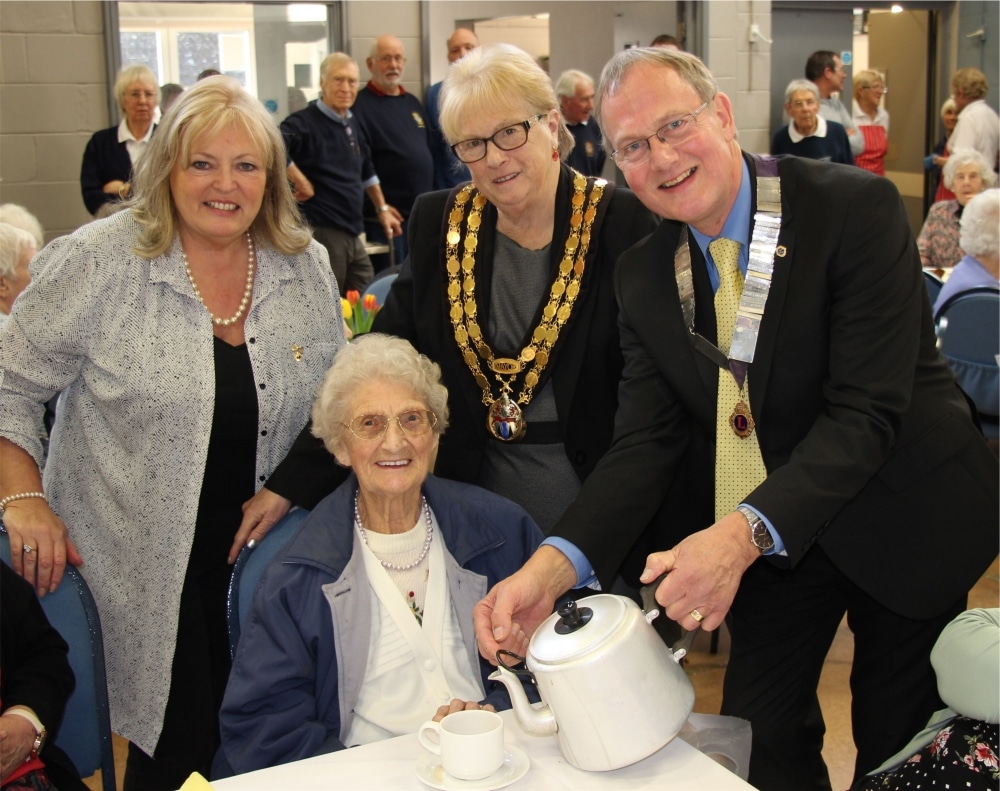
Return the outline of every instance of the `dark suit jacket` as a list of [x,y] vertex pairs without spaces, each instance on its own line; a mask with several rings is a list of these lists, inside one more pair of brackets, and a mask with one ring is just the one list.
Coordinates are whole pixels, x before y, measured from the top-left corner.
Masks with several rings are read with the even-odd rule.
[[5,563],[0,561],[0,675],[0,709],[5,710],[12,705],[23,705],[31,708],[48,731],[48,738],[39,756],[46,766],[46,771],[58,788],[73,791],[86,789],[68,756],[54,744],[68,700],[75,686],[75,679],[67,658],[68,645],[49,623],[31,585],[19,576]]
[[[654,218],[628,190],[616,190],[611,194],[602,228],[591,247],[580,292],[569,322],[562,331],[554,360],[549,365],[566,454],[581,480],[589,474],[610,444],[622,360],[616,325],[617,309],[612,288],[612,269],[620,253],[654,229]],[[488,436],[482,393],[461,356],[450,324],[443,239],[448,191],[423,195],[416,203],[410,220],[409,259],[394,283],[384,308],[377,315],[373,330],[406,338],[421,352],[439,364],[449,393],[450,425],[441,440],[435,471],[439,476],[476,483]],[[491,205],[483,213],[476,278],[476,290],[481,316],[488,313],[497,212]],[[557,195],[555,228],[567,229],[572,191],[570,171],[564,167]],[[563,255],[564,231],[558,230],[551,244],[553,268]]]
[[[784,540],[789,558],[769,561],[796,564],[816,542],[850,579],[888,608],[907,617],[924,618],[939,614],[966,593],[997,554],[998,541],[998,461],[975,429],[966,402],[937,348],[918,255],[899,195],[889,181],[852,168],[790,157],[779,160],[783,217],[779,242],[788,252],[777,258],[754,361],[749,368],[749,392],[768,478],[745,500],[770,519]],[[568,538],[587,554],[605,586],[628,556],[649,548],[668,549],[684,536],[712,524],[717,368],[693,348],[683,322],[671,261],[682,225],[664,221],[654,234],[621,257],[615,280],[625,365],[614,444],[552,534]],[[700,251],[691,240],[699,333],[715,340],[713,296]],[[676,517],[652,536],[644,528],[653,510],[665,502]]]
[[114,126],[94,133],[86,146],[82,162],[80,179],[83,197],[87,210],[93,215],[104,203],[118,200],[117,196],[107,194],[102,191],[103,185],[114,180],[131,181],[132,165],[125,142],[118,142],[118,125]]

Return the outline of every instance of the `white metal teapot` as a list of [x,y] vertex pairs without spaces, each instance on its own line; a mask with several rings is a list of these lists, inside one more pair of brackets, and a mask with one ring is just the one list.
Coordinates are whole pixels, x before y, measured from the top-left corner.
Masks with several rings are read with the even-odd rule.
[[605,771],[623,767],[647,757],[668,743],[681,729],[693,709],[695,689],[678,663],[686,651],[668,649],[651,624],[660,613],[653,608],[647,615],[632,600],[612,594],[598,594],[565,605],[541,624],[530,640],[525,661],[544,704],[536,708],[529,703],[518,675],[528,675],[505,666],[502,655],[518,656],[505,651],[497,652],[498,668],[489,678],[502,682],[509,691],[516,717],[524,730],[535,735],[556,735],[562,754],[571,765],[584,770]]

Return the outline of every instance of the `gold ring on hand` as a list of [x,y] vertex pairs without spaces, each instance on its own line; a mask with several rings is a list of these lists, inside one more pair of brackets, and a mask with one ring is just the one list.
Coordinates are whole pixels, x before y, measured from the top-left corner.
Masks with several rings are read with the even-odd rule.
[[690,612],[690,615],[695,621],[700,623],[704,617],[698,610],[699,609],[695,609]]

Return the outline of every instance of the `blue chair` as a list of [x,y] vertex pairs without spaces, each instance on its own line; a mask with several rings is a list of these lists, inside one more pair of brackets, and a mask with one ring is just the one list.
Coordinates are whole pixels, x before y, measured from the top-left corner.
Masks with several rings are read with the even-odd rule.
[[[87,584],[78,569],[67,564],[62,582],[55,592],[47,594],[40,601],[47,618],[69,646],[68,660],[76,678],[76,686],[67,704],[64,717],[55,742],[70,758],[82,777],[88,777],[101,769],[103,791],[116,791],[116,781],[102,631],[97,607]],[[6,532],[0,532],[0,557],[10,564],[9,538]]]
[[930,303],[932,308],[945,282],[937,275],[934,272],[924,269],[925,283]]
[[993,439],[1000,437],[1000,367],[996,358],[1000,352],[1000,290],[990,287],[979,287],[952,295],[938,311],[936,328],[939,348],[947,359],[962,389],[975,404],[980,416],[984,435]]
[[384,306],[390,289],[402,266],[393,266],[375,275],[363,292],[362,299],[369,294],[374,294],[379,306]]
[[303,509],[296,509],[289,513],[275,524],[262,540],[252,550],[245,546],[239,553],[233,569],[227,597],[227,617],[231,656],[235,657],[236,649],[241,633],[241,628],[249,612],[255,590],[262,574],[271,561],[297,531],[310,512]]

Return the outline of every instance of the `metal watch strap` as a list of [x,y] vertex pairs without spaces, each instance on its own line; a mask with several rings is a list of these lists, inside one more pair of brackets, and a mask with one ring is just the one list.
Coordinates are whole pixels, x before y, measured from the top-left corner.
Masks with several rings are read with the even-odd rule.
[[37,732],[34,740],[30,754],[31,758],[37,758],[44,745],[47,735],[47,731],[44,726]]
[[748,521],[750,528],[750,535],[751,541],[761,554],[765,554],[774,549],[774,541],[764,521],[754,512],[750,509],[744,506],[739,506],[737,509]]

